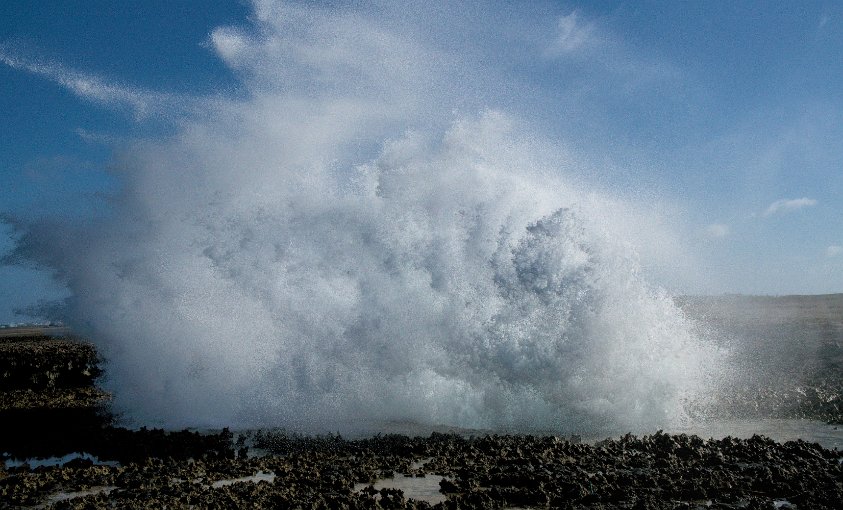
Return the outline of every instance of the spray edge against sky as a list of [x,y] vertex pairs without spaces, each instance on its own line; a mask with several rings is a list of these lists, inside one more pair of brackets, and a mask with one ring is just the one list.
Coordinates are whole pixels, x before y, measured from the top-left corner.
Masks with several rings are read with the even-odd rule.
[[[68,322],[95,341],[109,360],[109,380],[118,407],[130,420],[167,426],[282,425],[306,431],[352,430],[395,421],[526,430],[640,430],[688,420],[687,405],[710,397],[722,353],[685,319],[666,293],[648,282],[641,267],[662,267],[671,259],[689,273],[694,260],[678,241],[667,217],[676,210],[645,192],[619,193],[587,178],[595,164],[525,120],[518,80],[484,64],[484,56],[429,42],[423,24],[410,31],[395,12],[367,12],[254,2],[250,25],[214,29],[208,43],[243,84],[237,96],[185,97],[114,88],[99,80],[3,52],[4,63],[54,80],[83,97],[130,110],[137,117],[161,115],[175,126],[172,136],[123,143],[111,168],[120,184],[106,212],[87,225],[62,221],[18,223],[21,242],[11,257],[51,268],[72,293],[65,310]],[[588,43],[589,26],[570,14],[560,18],[558,37],[544,48],[544,58],[554,58]],[[762,215],[817,205],[806,198],[774,202]],[[711,236],[727,235],[724,226],[712,224]],[[450,14],[430,12],[431,25]]]

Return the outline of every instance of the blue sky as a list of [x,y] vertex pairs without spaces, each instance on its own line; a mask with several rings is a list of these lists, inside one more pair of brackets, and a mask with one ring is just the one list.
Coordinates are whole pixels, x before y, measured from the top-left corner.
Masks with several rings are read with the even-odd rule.
[[[678,293],[843,293],[843,53],[843,6],[835,2],[608,2],[472,3],[457,7],[426,3],[395,10],[386,4],[367,8],[367,15],[382,17],[428,47],[454,56],[465,91],[443,93],[443,111],[499,108],[527,118],[534,127],[589,161],[587,178],[607,188],[626,190],[646,201],[651,193],[675,210],[675,231],[699,274],[692,279],[668,275],[658,282]],[[110,171],[124,144],[132,140],[170,137],[206,100],[247,98],[256,80],[253,68],[240,67],[223,42],[210,40],[219,26],[249,32],[267,2],[209,1],[148,1],[126,2],[61,0],[46,2],[10,0],[0,3],[0,213],[24,221],[54,219],[79,223],[109,213],[108,198],[121,188],[121,178]],[[0,268],[0,323],[17,321],[14,311],[66,293],[48,272],[15,265]],[[0,235],[0,251],[9,251],[14,243],[11,227]],[[341,2],[318,4],[323,11],[348,9]]]

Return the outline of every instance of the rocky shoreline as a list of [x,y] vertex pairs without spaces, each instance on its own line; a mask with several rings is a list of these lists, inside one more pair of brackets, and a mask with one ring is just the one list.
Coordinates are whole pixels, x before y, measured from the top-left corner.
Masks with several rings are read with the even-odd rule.
[[[843,497],[842,453],[801,441],[778,443],[766,438],[706,440],[693,436],[663,434],[607,440],[594,445],[580,444],[555,437],[493,436],[466,438],[451,434],[434,434],[425,438],[387,436],[351,441],[337,437],[317,438],[279,438],[283,446],[255,458],[236,451],[229,434],[188,437],[189,433],[165,434],[158,430],[126,434],[124,441],[143,443],[152,435],[168,439],[146,450],[143,458],[131,455],[117,465],[98,465],[90,459],[73,459],[59,466],[33,468],[27,465],[7,469],[0,481],[0,501],[13,508],[35,507],[51,501],[50,508],[431,508],[431,503],[407,498],[399,488],[374,489],[373,482],[398,476],[438,477],[440,490],[447,498],[434,508],[744,508],[839,508]],[[208,441],[208,451],[191,452],[178,446]],[[71,499],[57,499],[63,493],[77,495]],[[263,473],[263,480],[249,480]]]
[[[433,434],[427,437],[386,435],[352,441],[338,436],[300,437],[279,432],[261,431],[236,435],[228,431],[202,434],[190,431],[132,430],[114,426],[106,395],[94,386],[99,371],[97,354],[92,346],[71,338],[30,337],[0,340],[0,508],[546,508],[839,508],[843,507],[843,453],[802,441],[779,443],[767,438],[705,440],[695,436],[658,433],[641,437],[628,436],[589,444],[554,436]],[[441,494],[436,505],[402,492],[401,480],[426,478]],[[10,462],[14,459],[61,457],[76,452],[85,452],[49,462]]]

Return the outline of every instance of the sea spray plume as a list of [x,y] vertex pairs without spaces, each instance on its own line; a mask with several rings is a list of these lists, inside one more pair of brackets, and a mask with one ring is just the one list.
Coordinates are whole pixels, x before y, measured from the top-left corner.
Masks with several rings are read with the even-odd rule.
[[[563,181],[517,163],[520,150],[527,161],[535,150],[515,143],[504,116],[491,112],[477,120],[457,123],[434,150],[413,135],[388,144],[376,161],[359,167],[346,190],[337,182],[287,193],[273,210],[242,203],[220,188],[207,195],[204,208],[193,209],[200,184],[183,201],[157,204],[169,210],[153,214],[135,202],[140,198],[156,200],[158,193],[120,202],[119,214],[62,251],[80,256],[51,262],[68,266],[75,316],[85,318],[110,360],[109,372],[119,405],[134,419],[172,424],[281,424],[308,430],[369,426],[397,419],[472,426],[573,429],[588,427],[623,428],[667,424],[681,416],[684,400],[703,390],[703,364],[709,355],[667,298],[648,288],[637,275],[635,260],[611,236],[597,206],[579,205]],[[169,161],[173,151],[185,149],[177,142],[150,152]]]
[[[458,117],[441,114],[460,92],[456,82],[424,61],[435,52],[357,13],[335,13],[256,3],[256,31],[221,29],[211,37],[219,54],[242,76],[250,97],[221,103],[199,118],[186,116],[172,139],[138,142],[125,148],[114,163],[123,185],[110,214],[74,231],[34,227],[17,251],[56,270],[74,294],[67,307],[74,325],[90,335],[109,360],[107,383],[115,394],[115,406],[136,422],[171,426],[278,425],[309,431],[372,429],[394,420],[479,427],[573,430],[632,430],[669,425],[684,417],[686,403],[708,393],[706,370],[716,365],[716,351],[696,335],[667,296],[644,282],[624,218],[646,218],[632,205],[574,185],[563,171],[578,164],[556,153],[512,116],[494,110]],[[409,56],[418,57],[418,65],[406,66]]]

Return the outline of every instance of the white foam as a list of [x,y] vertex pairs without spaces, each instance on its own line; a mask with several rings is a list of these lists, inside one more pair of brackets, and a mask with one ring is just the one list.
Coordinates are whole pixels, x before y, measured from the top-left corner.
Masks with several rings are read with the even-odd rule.
[[[10,458],[5,459],[5,465],[6,469],[19,467],[26,465],[32,469],[40,467],[48,467],[61,466],[70,461],[77,459],[90,460],[94,465],[117,466],[120,464],[115,461],[102,461],[95,456],[84,452],[75,452],[58,457],[54,456],[43,458],[26,458],[24,459]],[[8,453],[3,456],[9,457]]]

